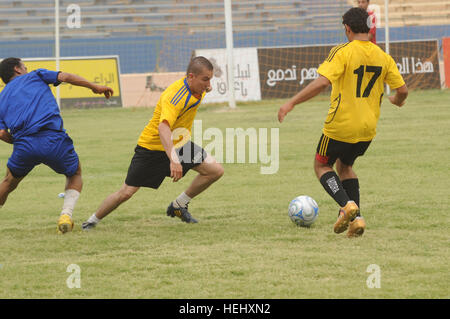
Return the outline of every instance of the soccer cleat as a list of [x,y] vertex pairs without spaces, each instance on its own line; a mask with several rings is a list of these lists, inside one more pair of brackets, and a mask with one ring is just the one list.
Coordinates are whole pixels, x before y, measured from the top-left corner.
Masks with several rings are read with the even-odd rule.
[[185,208],[181,207],[179,208],[175,208],[172,203],[168,206],[167,211],[167,216],[174,217],[176,216],[180,218],[183,222],[190,223],[198,223],[198,221],[194,218],[191,215],[188,211],[187,207]]
[[345,206],[340,209],[338,218],[335,224],[334,225],[334,232],[337,233],[341,233],[345,231],[348,227],[350,221],[354,219],[357,215],[359,211],[359,208],[354,201],[349,201]]
[[83,223],[82,224],[82,230],[84,231],[88,231],[96,227],[96,223],[91,223],[87,221]]
[[72,231],[74,224],[71,217],[69,215],[65,214],[64,214],[60,216],[58,222],[58,233],[63,234]]
[[363,235],[366,225],[363,217],[359,216],[354,219],[354,220],[350,222],[349,227],[347,234],[347,237],[351,238],[352,237],[358,237]]

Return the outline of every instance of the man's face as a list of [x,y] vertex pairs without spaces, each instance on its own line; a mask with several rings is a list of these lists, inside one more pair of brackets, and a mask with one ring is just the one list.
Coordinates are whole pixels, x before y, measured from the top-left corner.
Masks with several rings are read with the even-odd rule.
[[208,90],[211,86],[210,81],[212,79],[213,75],[213,71],[205,68],[203,68],[201,72],[198,74],[189,73],[188,75],[188,79],[190,82],[190,88],[193,93],[199,95]]
[[369,1],[365,0],[358,0],[357,3],[359,8],[363,9],[367,11],[369,5]]
[[24,62],[20,62],[19,66],[17,66],[14,68],[15,72],[19,75],[27,74],[28,73],[27,68],[23,63]]

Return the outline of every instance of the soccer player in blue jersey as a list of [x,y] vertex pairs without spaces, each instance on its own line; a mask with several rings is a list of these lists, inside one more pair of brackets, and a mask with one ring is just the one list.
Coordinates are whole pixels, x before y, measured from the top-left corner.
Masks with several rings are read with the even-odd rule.
[[13,145],[13,152],[7,163],[7,173],[0,185],[0,208],[4,205],[9,194],[14,191],[23,178],[37,165],[44,164],[48,166],[58,173],[66,176],[65,196],[62,211],[58,221],[58,232],[63,233],[70,232],[73,228],[72,212],[82,189],[81,167],[78,156],[74,149],[73,142],[64,129],[63,122],[57,103],[49,87],[50,83],[56,86],[63,82],[88,88],[97,94],[104,94],[107,99],[113,95],[113,90],[108,87],[95,84],[75,74],[38,69],[28,73],[27,68],[19,58],[10,57],[1,61],[0,66],[0,76],[6,85],[0,94],[0,139]]

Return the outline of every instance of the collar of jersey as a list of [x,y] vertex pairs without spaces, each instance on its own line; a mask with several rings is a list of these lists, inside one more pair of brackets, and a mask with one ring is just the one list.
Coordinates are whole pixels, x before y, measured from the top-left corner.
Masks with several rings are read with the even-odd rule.
[[187,77],[185,77],[184,80],[184,84],[185,84],[187,88],[189,93],[193,96],[193,95],[187,82]]

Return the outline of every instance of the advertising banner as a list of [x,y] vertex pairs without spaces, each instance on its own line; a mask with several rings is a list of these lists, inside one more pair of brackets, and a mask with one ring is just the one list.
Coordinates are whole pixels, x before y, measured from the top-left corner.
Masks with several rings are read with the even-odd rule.
[[294,95],[302,89],[312,81],[318,77],[317,69],[322,62],[326,59],[330,50],[333,46],[327,45],[325,46],[285,47],[279,48],[264,48],[258,49],[259,73],[262,99],[288,98]]
[[[426,40],[424,41],[410,41],[394,42],[390,43],[390,54],[396,62],[399,70],[405,81],[409,89],[436,89],[441,88],[440,79],[438,40]],[[380,43],[380,46],[384,51],[385,47],[384,43]]]
[[[256,101],[261,99],[260,82],[259,77],[257,48],[236,48],[233,50],[234,66],[234,79],[235,97],[236,101]],[[195,50],[195,56],[203,56],[211,61],[214,66],[214,75],[211,81],[212,91],[206,94],[204,99],[204,103],[211,103],[224,102],[228,101],[227,62],[226,49],[205,49],[205,50]]]
[[[335,45],[325,45],[321,46],[286,47],[278,48],[262,48],[258,49],[258,55],[261,91],[261,99],[286,98],[292,97],[312,81],[318,77],[317,69],[322,62],[328,57],[329,52]],[[440,88],[440,79],[438,53],[438,44],[437,40],[428,40],[424,41],[414,41],[390,42],[390,54],[396,62],[400,72],[404,78],[409,89],[423,89]],[[384,50],[385,46],[381,42],[380,47]]]

